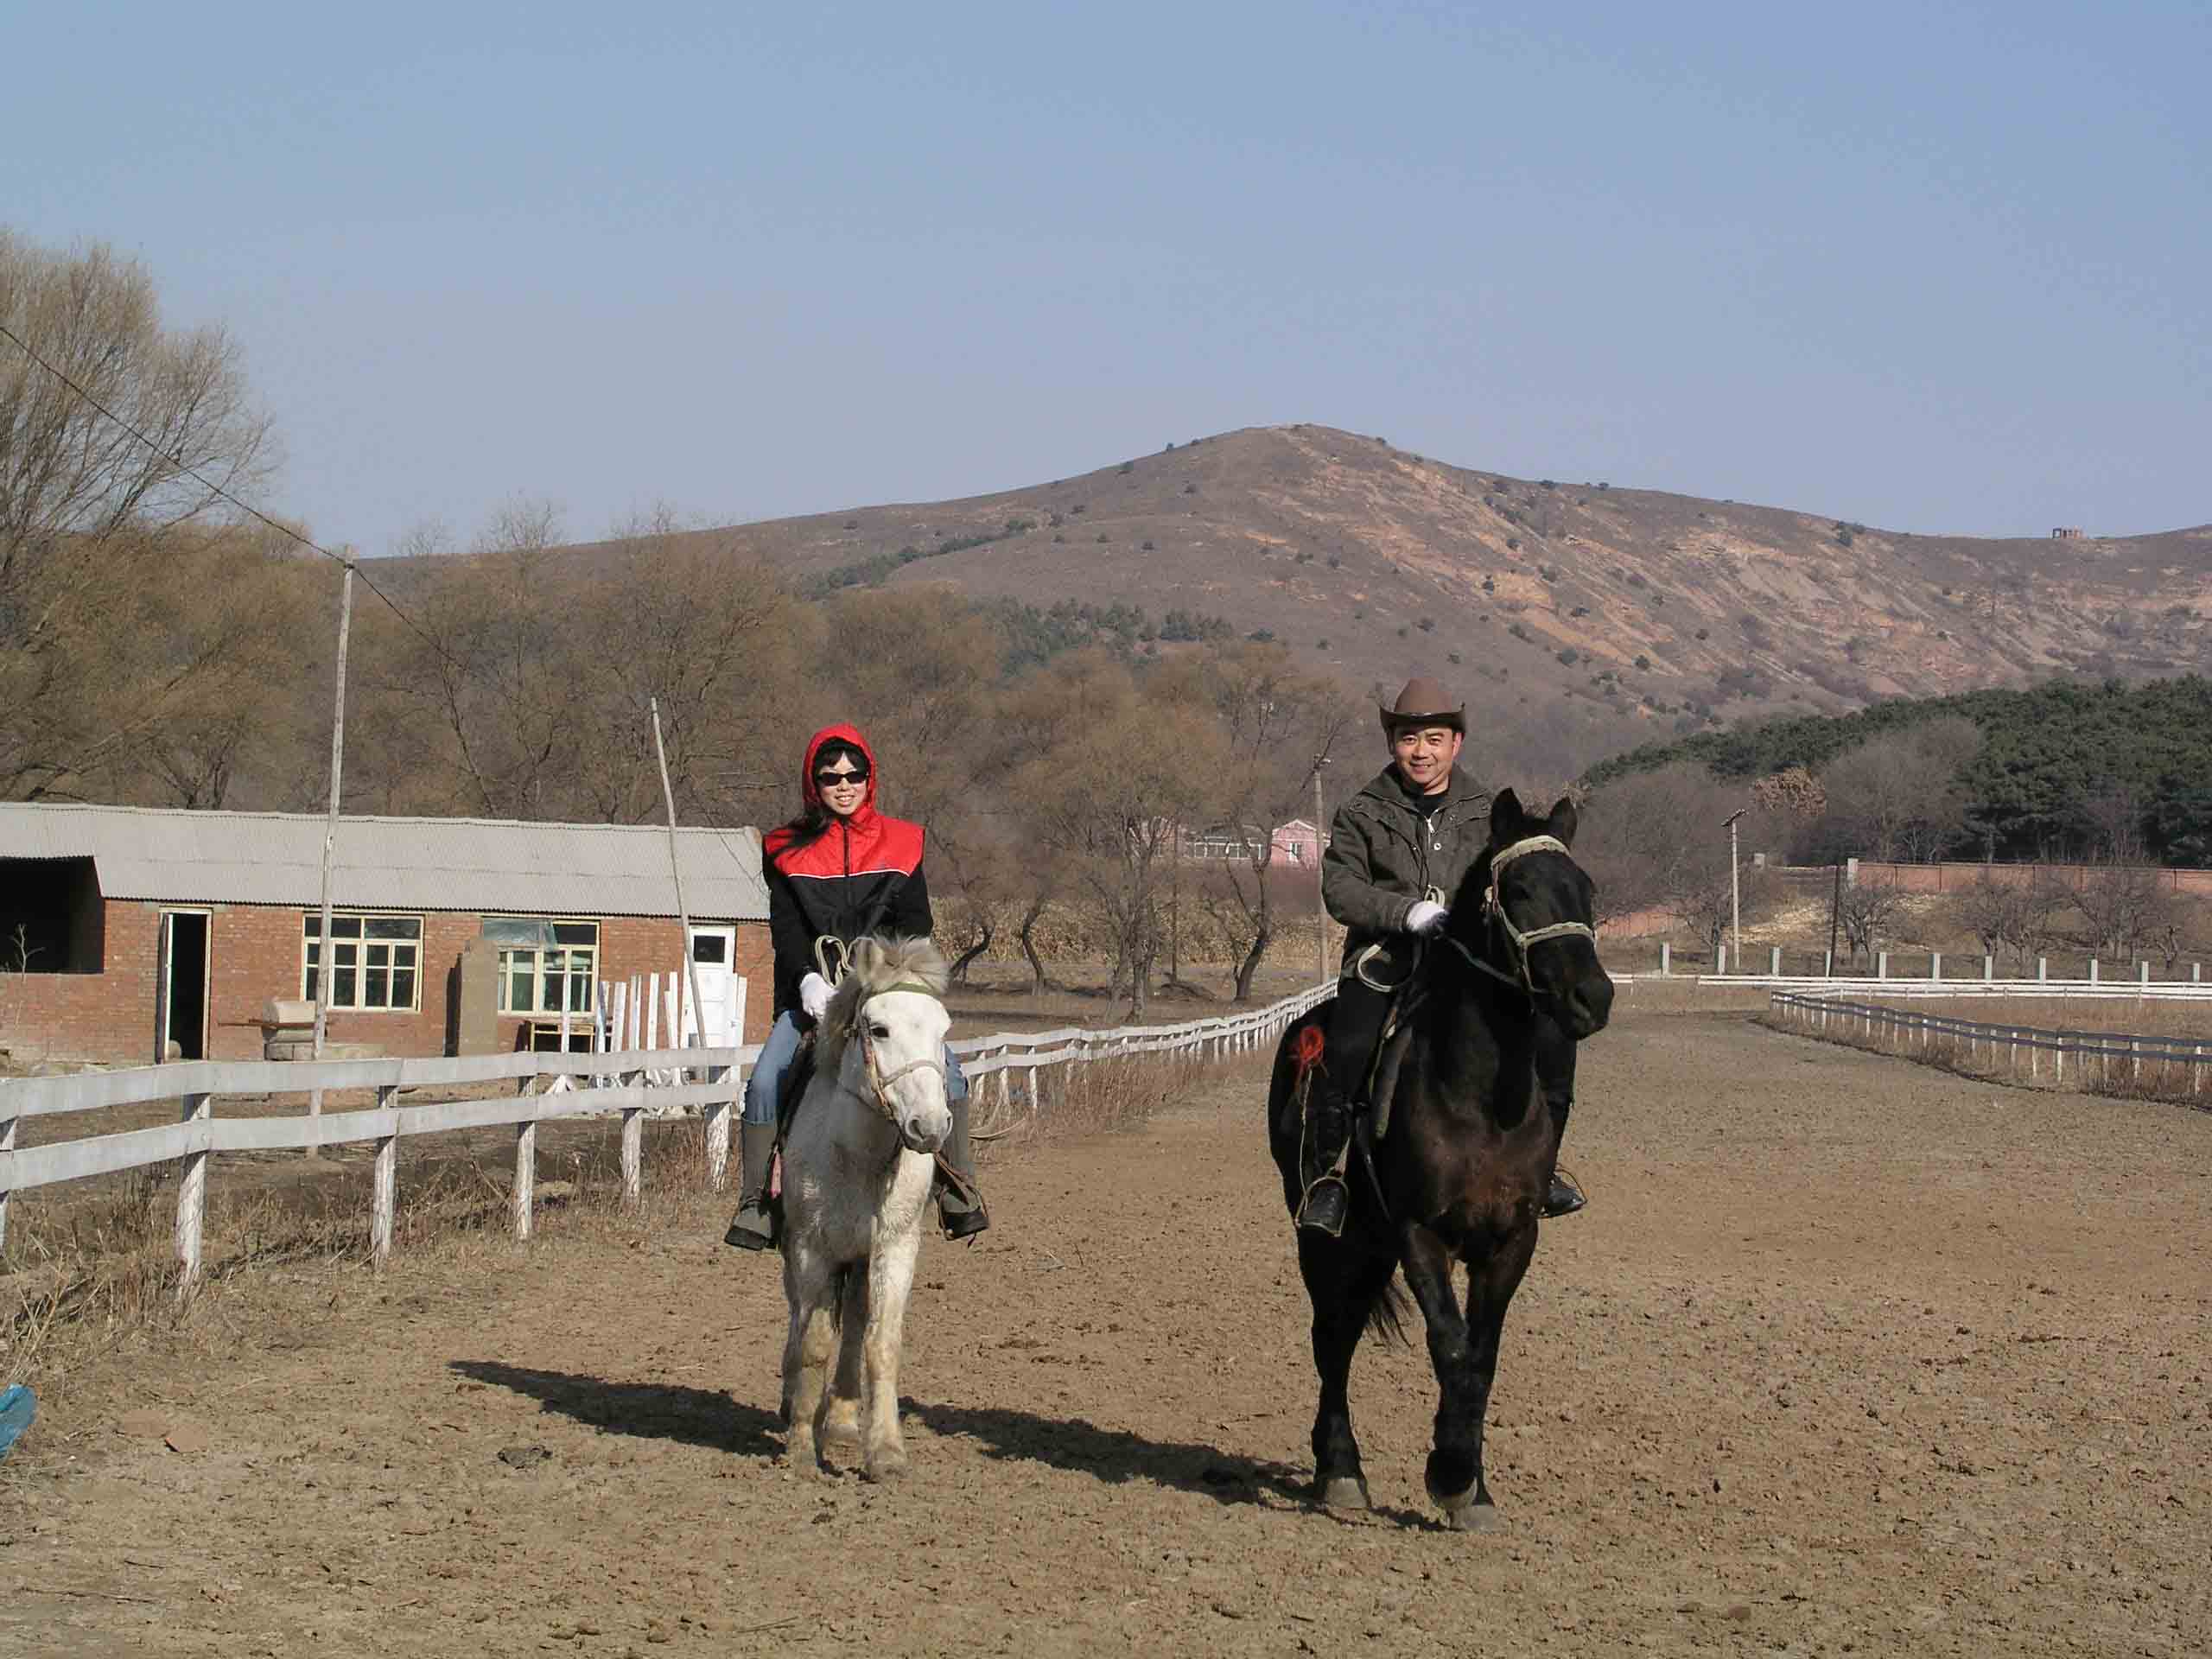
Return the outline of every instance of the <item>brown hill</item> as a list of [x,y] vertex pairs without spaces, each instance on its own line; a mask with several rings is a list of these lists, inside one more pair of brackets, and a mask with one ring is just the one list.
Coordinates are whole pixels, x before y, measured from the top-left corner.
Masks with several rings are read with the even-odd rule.
[[1775,509],[1585,482],[1523,480],[1447,465],[1341,430],[1303,424],[1234,431],[1051,483],[957,501],[863,508],[711,531],[718,542],[817,586],[949,582],[967,594],[1029,604],[1141,605],[1154,625],[1174,610],[1223,618],[1238,636],[1266,633],[1363,691],[1425,668],[1465,685],[1497,761],[1561,776],[1626,745],[1767,711],[1841,711],[1889,696],[1938,694],[2071,671],[2136,676],[2204,667],[2212,601],[2212,526],[2127,537],[2005,540],[1911,535]]

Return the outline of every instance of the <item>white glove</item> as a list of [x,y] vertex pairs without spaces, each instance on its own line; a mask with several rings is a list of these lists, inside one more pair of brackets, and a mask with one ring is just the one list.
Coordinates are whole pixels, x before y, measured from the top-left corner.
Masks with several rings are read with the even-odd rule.
[[1432,900],[1423,899],[1414,903],[1407,915],[1406,925],[1408,931],[1417,935],[1431,935],[1441,931],[1448,913],[1445,906]]
[[801,1009],[809,1018],[818,1021],[825,1011],[832,994],[832,986],[817,972],[808,972],[802,979],[798,988]]

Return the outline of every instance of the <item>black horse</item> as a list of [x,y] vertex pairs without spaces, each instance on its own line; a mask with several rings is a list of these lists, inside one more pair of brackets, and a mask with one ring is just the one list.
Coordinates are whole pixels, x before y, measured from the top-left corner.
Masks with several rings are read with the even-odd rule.
[[[1558,1134],[1538,1092],[1533,1060],[1538,1042],[1580,1040],[1605,1025],[1614,990],[1596,955],[1590,880],[1569,854],[1577,813],[1564,798],[1541,819],[1526,814],[1510,789],[1494,799],[1488,845],[1454,897],[1442,934],[1432,940],[1401,1002],[1398,1029],[1384,1046],[1374,1096],[1388,1127],[1379,1141],[1360,1135],[1348,1175],[1352,1205],[1342,1236],[1298,1230],[1299,1262],[1313,1309],[1312,1340],[1321,1389],[1313,1435],[1318,1498],[1330,1506],[1367,1508],[1370,1497],[1350,1415],[1347,1385],[1353,1351],[1365,1327],[1395,1328],[1400,1308],[1392,1278],[1401,1266],[1423,1318],[1441,1394],[1425,1484],[1453,1526],[1484,1526],[1495,1516],[1483,1471],[1483,1430],[1507,1307],[1535,1250],[1539,1214],[1558,1153]],[[1325,1005],[1287,1030],[1276,1055],[1269,1100],[1270,1143],[1294,1213],[1301,1193],[1300,1071],[1317,1058]],[[1454,1302],[1453,1262],[1469,1269],[1465,1311]]]

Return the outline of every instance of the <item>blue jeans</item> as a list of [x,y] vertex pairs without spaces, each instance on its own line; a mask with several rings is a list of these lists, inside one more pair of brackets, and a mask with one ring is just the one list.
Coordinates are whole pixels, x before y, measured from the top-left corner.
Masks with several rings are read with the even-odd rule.
[[[784,1084],[796,1058],[802,1034],[798,1014],[789,1010],[778,1017],[746,1084],[743,1121],[750,1125],[774,1125]],[[944,1055],[948,1102],[957,1103],[968,1098],[969,1089],[949,1046]]]

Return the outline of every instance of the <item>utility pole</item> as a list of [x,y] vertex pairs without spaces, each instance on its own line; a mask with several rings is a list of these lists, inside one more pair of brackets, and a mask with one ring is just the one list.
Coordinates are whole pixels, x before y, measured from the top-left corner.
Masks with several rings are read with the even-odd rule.
[[1323,812],[1322,771],[1330,762],[1325,754],[1315,760],[1313,773],[1314,801],[1314,849],[1317,963],[1317,985],[1326,986],[1330,982],[1327,957],[1327,914],[1322,890],[1322,855],[1326,831]]
[[1843,861],[1839,857],[1834,868],[1834,885],[1832,893],[1830,938],[1827,956],[1828,971],[1833,976],[1837,943],[1840,895],[1844,868]]
[[[667,818],[668,838],[674,893],[683,931],[683,950],[690,996],[694,1027],[701,1046],[705,1047],[704,1015],[689,913],[682,883],[675,809],[658,716],[657,696],[649,699],[649,709]],[[683,1020],[679,1008],[676,1023],[678,1046],[683,1045]],[[742,1043],[742,1032],[732,1033],[738,1043]]]
[[1739,867],[1738,853],[1738,823],[1748,809],[1739,809],[1725,821],[1730,837],[1732,918],[1731,973],[1741,973],[1741,962],[1739,883]]
[[[353,591],[356,564],[349,558],[343,566],[340,613],[336,654],[334,701],[326,834],[321,851],[320,926],[317,948],[316,1003],[312,1039],[312,1058],[318,1062],[323,1059],[336,954],[332,937],[333,923],[332,866],[340,804],[346,671]],[[324,1093],[319,1086],[310,1090],[309,1116],[321,1116]],[[310,1159],[319,1154],[312,1145],[307,1150]]]

